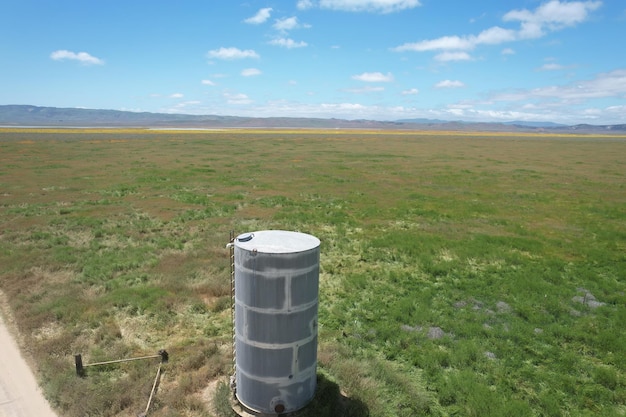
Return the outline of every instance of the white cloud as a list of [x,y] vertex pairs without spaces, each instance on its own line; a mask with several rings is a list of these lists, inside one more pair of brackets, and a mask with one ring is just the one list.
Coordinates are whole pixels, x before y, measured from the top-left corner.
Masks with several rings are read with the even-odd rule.
[[[594,108],[587,108],[582,111],[583,114],[589,116],[596,117],[602,114],[603,110],[602,109]],[[603,111],[607,111],[611,108],[608,108]]]
[[366,82],[390,82],[394,80],[393,75],[390,73],[384,74],[380,72],[374,72],[370,73],[366,72],[361,74],[355,75],[352,76],[352,80],[353,79]]
[[410,51],[416,51],[420,52],[424,51],[445,50],[473,50],[477,45],[484,44],[498,44],[515,40],[515,31],[495,26],[485,30],[476,35],[464,36],[465,37],[455,36],[446,36],[430,40],[427,40],[414,43],[406,43],[392,49],[397,52]]
[[358,103],[344,102],[335,103],[325,102],[313,104],[308,104],[296,102],[286,102],[282,103],[272,103],[270,112],[267,112],[268,108],[256,109],[251,114],[258,115],[260,111],[266,110],[265,116],[276,115],[282,115],[289,114],[295,117],[317,117],[351,119],[392,120],[417,117],[428,117],[433,115],[426,111],[421,111],[412,107],[394,106],[390,107]]
[[297,3],[297,8],[300,10],[306,10],[314,7],[314,3],[310,0],[299,0]]
[[309,45],[307,43],[303,41],[297,42],[292,39],[288,38],[278,38],[268,42],[272,45],[283,47],[288,49],[305,47]]
[[435,84],[435,88],[458,88],[466,86],[461,81],[455,80],[444,80]]
[[626,105],[617,105],[613,106],[609,106],[601,110],[598,114],[598,116],[605,116],[605,115],[610,117],[618,123],[622,124],[626,123]]
[[259,55],[253,50],[241,50],[237,48],[233,47],[226,48],[222,47],[215,50],[208,51],[208,56],[211,58],[226,60],[242,59],[249,58],[259,58]]
[[234,94],[230,93],[224,93],[223,95],[226,100],[228,104],[243,105],[251,104],[252,100],[245,94],[241,93]]
[[505,14],[503,18],[504,21],[519,21],[521,24],[520,36],[523,38],[530,38],[543,36],[545,27],[551,30],[557,30],[569,26],[573,26],[586,20],[590,12],[596,10],[602,5],[602,1],[584,1],[562,2],[559,0],[552,0],[539,6],[534,12],[526,9],[518,10],[513,10]]
[[565,67],[559,64],[555,63],[547,63],[545,64],[539,68],[539,70],[544,71],[552,71],[565,69]]
[[420,91],[416,88],[410,88],[412,89],[405,90],[400,93],[403,95],[417,95],[419,92]]
[[202,86],[203,85],[213,86],[217,85],[212,81],[207,79],[205,79],[201,81]]
[[189,100],[191,101],[182,102],[177,104],[176,106],[178,107],[182,107],[193,106],[201,104],[201,102],[197,100]]
[[421,52],[425,51],[450,50],[467,51],[473,49],[479,45],[494,45],[527,39],[543,37],[548,31],[554,31],[581,23],[587,19],[590,12],[595,10],[601,6],[602,1],[584,1],[562,2],[558,0],[551,0],[530,11],[526,9],[509,11],[502,19],[506,22],[519,22],[519,29],[507,29],[497,26],[492,27],[482,31],[476,35],[459,36],[455,35],[403,44],[391,49],[396,52],[413,51]]
[[181,113],[185,114],[189,112],[190,108],[190,106],[192,111],[196,108],[201,104],[201,102],[196,100],[190,100],[192,101],[180,102],[179,102],[173,105],[174,106],[163,111],[169,113]]
[[249,68],[242,70],[241,73],[242,76],[247,77],[259,75],[261,74],[261,71],[259,69],[253,68]]
[[276,19],[272,27],[279,32],[284,35],[291,30],[304,28],[307,29],[311,27],[311,25],[307,24],[300,23],[296,15],[291,17],[279,19]]
[[271,8],[262,8],[254,16],[244,20],[245,23],[252,24],[261,24],[267,21],[269,18],[273,9]]
[[522,90],[511,93],[503,93],[495,95],[492,100],[504,101],[545,100],[558,100],[564,103],[579,103],[586,100],[612,97],[617,98],[623,98],[626,94],[626,69],[620,69],[605,73],[598,74],[594,79],[578,81],[565,85],[556,85],[537,88],[529,90]]
[[503,55],[514,55],[515,53],[515,51],[511,48],[506,48],[501,51],[502,56]]
[[85,52],[80,52],[76,53],[71,51],[65,50],[58,50],[51,53],[50,58],[54,60],[60,60],[58,61],[67,60],[75,60],[85,65],[103,65],[104,61]]
[[450,115],[454,116],[458,118],[463,117],[464,113],[465,115],[466,109],[464,108],[450,107],[450,108],[446,110],[446,113]]
[[295,16],[287,18],[279,19],[277,19],[274,24],[273,28],[280,31],[285,31],[292,30],[298,27],[298,20],[296,16]]
[[466,50],[473,49],[474,45],[471,40],[457,36],[446,36],[435,39],[422,41],[414,43],[406,43],[392,49],[397,52],[410,51],[416,51],[420,52],[424,51],[441,50]]
[[472,36],[469,38],[474,45],[485,44],[499,44],[516,40],[516,31],[509,29],[505,29],[497,26],[481,31],[477,36]]
[[458,61],[471,60],[471,56],[466,52],[452,52],[446,51],[439,54],[433,58],[437,61],[443,62],[454,61]]
[[[626,123],[626,106],[620,104],[626,96],[626,68],[604,73],[600,73],[589,79],[572,81],[566,84],[494,93],[485,100],[472,102],[475,108],[468,107],[462,117],[466,120],[524,120],[549,121],[570,124],[586,123],[603,124],[613,124]],[[458,104],[451,107],[462,108]]]
[[620,113],[618,114],[626,115],[626,105],[617,105],[615,106],[610,106],[605,109],[606,111],[615,112]]
[[330,109],[352,110],[360,110],[366,108],[364,105],[356,103],[323,103],[319,106],[326,109],[332,108]]
[[364,12],[387,13],[396,12],[417,7],[421,5],[419,0],[319,0],[319,7],[325,9],[337,10],[355,12]]
[[180,93],[174,93],[169,96],[170,98],[174,98],[178,99],[179,98],[183,98],[184,96],[184,94]]
[[179,108],[185,105],[184,114],[217,114],[260,117],[282,116],[295,117],[314,117],[351,119],[394,120],[410,118],[423,118],[485,122],[509,121],[513,120],[548,121],[570,124],[586,123],[603,124],[611,124],[626,123],[626,107],[618,102],[613,104],[574,106],[564,105],[554,100],[545,103],[536,99],[530,102],[475,102],[463,101],[439,107],[429,105],[425,108],[409,106],[390,106],[366,104],[367,95],[355,96],[363,99],[363,102],[304,102],[279,99],[256,103],[245,94],[231,93],[221,95],[224,100],[205,105],[192,101],[174,104],[175,110],[167,110],[174,112],[184,112]]
[[475,18],[476,17],[470,18],[469,22],[473,24],[474,23],[475,23],[479,20],[484,19],[487,15],[484,11],[479,17]]

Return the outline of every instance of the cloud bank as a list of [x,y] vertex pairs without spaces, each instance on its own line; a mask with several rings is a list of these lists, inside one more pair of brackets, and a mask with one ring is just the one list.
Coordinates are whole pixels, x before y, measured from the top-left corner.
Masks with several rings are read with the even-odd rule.
[[459,36],[455,35],[447,36],[399,45],[391,50],[398,52],[413,51],[417,52],[432,51],[470,51],[480,45],[495,45],[509,42],[540,38],[549,32],[555,31],[581,23],[588,19],[590,13],[602,5],[602,1],[585,1],[563,2],[559,0],[552,0],[539,6],[533,11],[526,9],[510,11],[503,16],[503,22],[518,22],[520,26],[516,29],[508,29],[496,26],[484,30],[476,35]]

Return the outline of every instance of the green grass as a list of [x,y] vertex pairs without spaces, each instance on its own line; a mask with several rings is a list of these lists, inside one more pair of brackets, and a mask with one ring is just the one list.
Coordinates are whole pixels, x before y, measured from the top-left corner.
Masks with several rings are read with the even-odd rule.
[[82,352],[85,362],[151,354],[164,347],[170,354],[151,416],[228,415],[227,384],[218,384],[214,394],[205,391],[209,384],[230,374],[229,258],[225,246],[231,229],[238,233],[271,228],[308,232],[322,240],[319,313],[318,394],[303,416],[562,416],[626,416],[626,176],[626,139],[617,137],[514,135],[498,134],[280,131],[176,132],[129,130],[5,130],[0,133],[0,287],[29,346],[47,396],[62,416],[121,416],[142,412],[149,393],[155,363],[113,366],[76,378],[72,355]]

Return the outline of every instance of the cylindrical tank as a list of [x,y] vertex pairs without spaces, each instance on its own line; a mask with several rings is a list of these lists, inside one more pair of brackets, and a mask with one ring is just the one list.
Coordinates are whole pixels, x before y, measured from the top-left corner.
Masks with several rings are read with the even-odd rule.
[[303,233],[277,230],[270,230],[243,234],[234,239],[235,302],[235,369],[236,397],[243,406],[258,413],[277,414],[292,412],[301,409],[313,398],[316,387],[318,294],[319,280],[319,238]]

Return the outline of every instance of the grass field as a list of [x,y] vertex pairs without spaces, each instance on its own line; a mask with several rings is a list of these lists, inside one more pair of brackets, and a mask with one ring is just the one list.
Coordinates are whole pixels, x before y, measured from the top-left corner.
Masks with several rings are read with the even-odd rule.
[[47,397],[62,416],[134,416],[145,408],[158,361],[141,361],[89,370],[86,378],[75,376],[73,354],[82,353],[85,362],[153,354],[163,347],[171,354],[150,414],[154,416],[229,416],[225,381],[231,371],[228,238],[230,229],[238,233],[266,229],[297,230],[315,235],[322,241],[319,318],[319,394],[304,416],[626,416],[626,137],[513,135],[446,132],[278,131],[192,131],[0,129],[0,285],[39,371],[39,377]]

